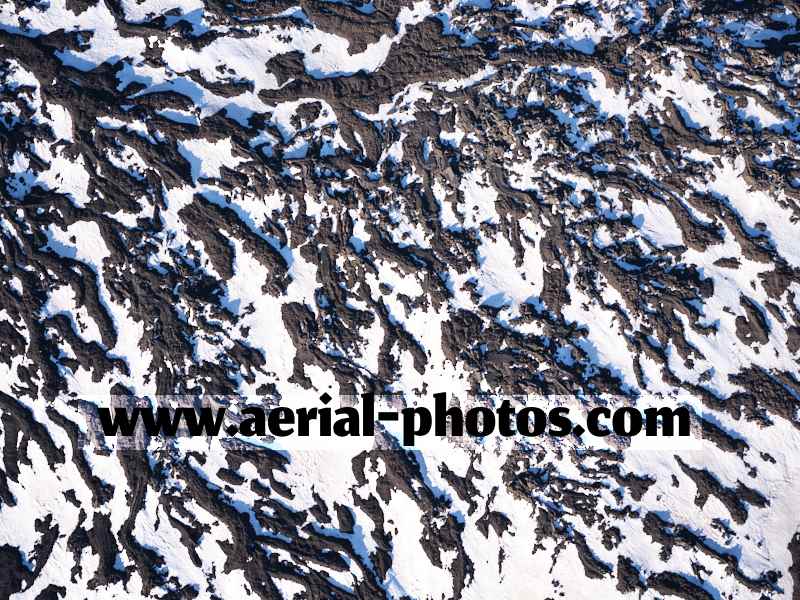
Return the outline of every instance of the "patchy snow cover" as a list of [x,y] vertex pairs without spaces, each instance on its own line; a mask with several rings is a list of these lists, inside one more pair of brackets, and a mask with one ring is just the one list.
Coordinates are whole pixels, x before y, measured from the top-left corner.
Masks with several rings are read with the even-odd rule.
[[[508,1],[235,3],[222,5],[185,0],[103,3],[52,0],[0,5],[0,151],[4,154],[0,211],[0,596],[15,598],[454,598],[794,598],[800,588],[800,535],[794,514],[800,479],[795,463],[800,443],[800,185],[796,3],[764,10],[714,3]],[[580,418],[597,405],[686,406],[695,415],[692,439],[552,437],[420,437],[415,448],[399,448],[400,425],[387,423],[372,440],[102,437],[96,407],[247,403],[315,408],[323,391],[351,403],[371,389],[396,408],[428,402],[441,390],[465,407],[510,399],[530,405],[568,404]]]

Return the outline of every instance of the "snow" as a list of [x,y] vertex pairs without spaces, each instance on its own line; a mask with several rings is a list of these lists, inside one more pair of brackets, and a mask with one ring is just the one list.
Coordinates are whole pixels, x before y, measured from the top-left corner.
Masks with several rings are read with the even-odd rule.
[[215,142],[211,142],[202,139],[188,139],[178,143],[178,151],[191,165],[192,178],[196,183],[199,178],[217,178],[221,177],[220,170],[223,166],[234,170],[237,165],[248,160],[233,154],[233,145],[228,137]]
[[90,317],[86,308],[77,305],[75,293],[71,286],[65,285],[52,290],[43,311],[42,316],[46,318],[65,313],[71,320],[73,329],[78,336],[87,342],[95,342],[102,345],[101,334],[95,321]]
[[661,248],[683,245],[682,232],[668,207],[663,204],[652,201],[643,201],[635,198],[632,203],[633,207],[634,224],[638,226],[644,236],[651,242]]
[[462,198],[458,204],[457,209],[462,216],[465,228],[477,228],[484,223],[497,224],[499,220],[499,215],[496,210],[495,206],[498,196],[496,189],[488,183],[486,173],[480,168],[467,173],[461,180],[459,188]]

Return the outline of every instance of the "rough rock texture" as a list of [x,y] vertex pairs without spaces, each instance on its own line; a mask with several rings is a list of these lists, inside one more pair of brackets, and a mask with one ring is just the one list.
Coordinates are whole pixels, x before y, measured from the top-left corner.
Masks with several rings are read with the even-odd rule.
[[[13,0],[0,8],[0,598],[319,598],[800,598],[799,454],[800,348],[800,5],[796,2],[613,0],[581,3],[528,0],[381,1]],[[428,440],[420,449],[403,450],[390,432],[361,450],[331,441],[321,449],[283,450],[231,439],[99,439],[94,408],[129,396],[169,405],[171,396],[243,396],[256,403],[297,402],[325,391],[346,396],[368,390],[426,403],[435,391],[569,396],[588,407],[614,396],[636,404],[676,397],[693,411],[703,437],[700,450],[645,450],[621,440],[578,439]]]

